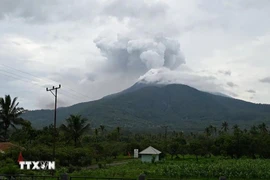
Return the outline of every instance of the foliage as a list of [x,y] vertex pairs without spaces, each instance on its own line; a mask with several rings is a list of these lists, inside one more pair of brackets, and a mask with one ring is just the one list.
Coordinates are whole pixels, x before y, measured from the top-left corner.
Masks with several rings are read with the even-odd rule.
[[[232,178],[255,179],[270,179],[270,174],[268,170],[270,167],[270,135],[267,124],[263,122],[252,126],[248,130],[235,123],[231,125],[227,121],[223,121],[218,127],[212,124],[206,127],[204,132],[188,132],[178,131],[152,132],[132,132],[124,126],[117,125],[116,128],[103,125],[100,125],[91,129],[86,119],[79,115],[70,115],[67,119],[67,124],[63,124],[55,130],[53,126],[51,125],[38,129],[33,128],[31,123],[24,120],[22,126],[14,131],[9,132],[12,143],[18,145],[17,148],[6,149],[4,154],[0,153],[0,166],[5,168],[0,168],[0,173],[21,173],[17,166],[17,158],[21,150],[25,160],[36,161],[43,161],[52,160],[52,147],[53,139],[56,138],[56,165],[59,173],[66,172],[76,175],[107,177],[137,177],[138,174],[144,173],[149,177],[195,178],[216,178],[222,175]],[[156,162],[154,155],[151,163],[142,163],[138,160],[132,160],[133,150],[136,149],[143,150],[149,146],[152,146],[162,151],[160,162]],[[29,173],[40,173],[45,176],[47,172],[33,172],[29,171]],[[118,166],[110,166],[110,165],[119,162]],[[7,132],[2,123],[1,129]],[[15,123],[14,119],[11,119],[10,124]],[[16,106],[16,97],[13,102]],[[2,111],[2,121],[4,116]],[[89,171],[89,167],[94,168]]]
[[[71,114],[79,114],[88,119],[92,119],[91,126],[100,128],[100,124],[115,128],[120,124],[135,131],[139,131],[143,130],[145,132],[149,130],[153,131],[162,130],[156,127],[165,124],[172,127],[176,130],[191,131],[202,131],[208,125],[219,126],[222,122],[227,121],[223,126],[223,130],[227,132],[229,128],[228,124],[237,124],[246,128],[261,121],[268,123],[270,119],[270,105],[255,104],[231,98],[214,95],[183,85],[173,85],[161,87],[150,86],[141,88],[125,93],[121,93],[117,95],[90,102],[82,103],[69,107],[58,109],[58,120],[59,124],[63,123],[66,118]],[[50,110],[39,110],[26,113],[23,117],[30,120],[34,127],[48,126],[51,121],[51,114],[54,113]]]
[[24,120],[20,117],[25,111],[23,108],[19,107],[18,108],[19,103],[15,101],[17,101],[17,97],[16,97],[12,100],[10,96],[11,95],[7,95],[3,98],[0,98],[0,127],[3,131],[3,140],[7,142],[8,136],[7,132],[10,126],[16,129],[16,125],[19,125],[24,124]]
[[86,124],[87,120],[88,119],[83,118],[79,115],[70,115],[70,117],[66,119],[67,125],[63,124],[61,125],[60,130],[61,130],[65,133],[66,139],[67,137],[68,142],[72,139],[74,142],[75,147],[77,146],[80,139],[82,135],[88,131],[90,127],[90,124]]
[[148,178],[157,178],[155,177],[164,178],[212,178],[216,179],[221,176],[225,176],[231,179],[237,178],[238,179],[270,179],[270,173],[268,170],[270,167],[270,163],[266,160],[259,160],[261,159],[253,160],[244,159],[238,160],[224,160],[216,158],[211,159],[206,159],[198,162],[193,159],[189,160],[171,161],[156,163],[155,164],[143,163],[136,161],[123,165],[107,168],[109,169],[85,170],[76,171],[70,175],[78,176],[107,177],[136,177],[142,172],[146,174]]

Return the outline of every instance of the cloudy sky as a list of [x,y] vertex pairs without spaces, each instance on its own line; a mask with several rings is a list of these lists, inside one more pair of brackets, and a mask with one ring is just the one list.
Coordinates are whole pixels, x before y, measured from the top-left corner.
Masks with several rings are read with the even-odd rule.
[[63,85],[59,92],[59,106],[66,106],[80,102],[98,99],[106,95],[120,91],[132,85],[138,81],[147,82],[170,83],[181,83],[190,85],[204,91],[221,92],[236,98],[257,103],[270,103],[270,0],[209,0],[113,0],[35,0],[0,0],[0,95],[10,94],[13,98],[17,96],[21,106],[28,109],[53,108],[53,96],[44,88],[54,86]]

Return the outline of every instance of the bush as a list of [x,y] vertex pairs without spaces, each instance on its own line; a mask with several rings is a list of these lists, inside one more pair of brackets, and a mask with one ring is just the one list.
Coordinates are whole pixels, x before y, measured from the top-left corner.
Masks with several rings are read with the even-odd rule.
[[9,164],[8,164],[3,167],[1,167],[0,172],[1,174],[5,174],[10,175],[17,174],[21,171],[20,170],[17,165]]

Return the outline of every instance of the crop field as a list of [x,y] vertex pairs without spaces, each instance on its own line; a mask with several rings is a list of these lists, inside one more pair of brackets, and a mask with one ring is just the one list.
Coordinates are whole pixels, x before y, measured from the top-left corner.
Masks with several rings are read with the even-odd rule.
[[221,176],[225,176],[230,179],[270,179],[270,160],[262,160],[258,159],[254,160],[248,159],[231,160],[212,158],[208,159],[202,159],[197,162],[196,160],[192,159],[173,161],[169,161],[156,163],[152,164],[142,163],[140,161],[136,161],[123,165],[99,169],[91,170],[84,169],[70,174],[72,176],[81,176],[104,177],[126,177],[131,178],[138,177],[139,174],[144,173],[147,178],[162,178],[201,179],[217,179]]

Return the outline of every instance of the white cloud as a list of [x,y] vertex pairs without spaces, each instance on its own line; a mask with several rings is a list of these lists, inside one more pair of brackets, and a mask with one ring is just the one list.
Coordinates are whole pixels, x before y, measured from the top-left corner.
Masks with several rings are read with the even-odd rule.
[[144,83],[165,84],[184,84],[198,89],[199,90],[209,92],[218,92],[226,94],[231,94],[231,92],[223,88],[223,84],[221,83],[213,76],[198,75],[197,73],[188,69],[184,66],[182,67],[181,67],[176,70],[171,70],[167,68],[152,69],[150,70],[145,74],[139,78],[138,82]]
[[[264,78],[269,77],[269,68],[270,26],[268,19],[270,10],[269,1],[265,0],[259,1],[246,0],[209,2],[200,0],[161,0],[157,1],[141,0],[134,1],[114,0],[72,1],[74,0],[39,1],[21,0],[18,4],[8,0],[1,0],[0,7],[0,95],[9,94],[13,96],[18,96],[22,106],[30,109],[47,107],[53,101],[53,97],[44,90],[46,86],[62,84],[63,88],[59,91],[60,105],[68,105],[79,102],[97,99],[105,95],[123,90],[134,83],[141,77],[156,79],[150,74],[155,72],[159,81],[184,83],[205,90],[217,91],[237,96],[241,99],[270,104],[269,83],[262,83]],[[7,68],[1,64],[10,66],[19,70]],[[233,89],[230,83],[237,84]]]

